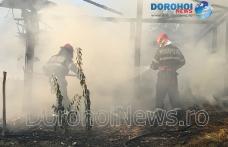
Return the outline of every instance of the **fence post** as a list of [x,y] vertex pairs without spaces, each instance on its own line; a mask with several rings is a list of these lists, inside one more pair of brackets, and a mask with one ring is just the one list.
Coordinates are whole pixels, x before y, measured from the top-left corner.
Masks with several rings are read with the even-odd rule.
[[5,136],[6,128],[6,91],[5,93],[6,89],[6,80],[7,72],[4,71],[3,74],[3,84],[2,88],[3,92],[3,125],[2,132],[2,136]]

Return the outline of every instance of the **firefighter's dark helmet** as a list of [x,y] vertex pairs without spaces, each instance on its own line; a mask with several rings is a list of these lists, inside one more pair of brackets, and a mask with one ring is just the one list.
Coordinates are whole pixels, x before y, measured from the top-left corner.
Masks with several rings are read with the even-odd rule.
[[70,53],[73,53],[74,50],[72,45],[68,43],[63,46],[61,48],[65,50]]
[[72,45],[68,43],[63,46],[61,48],[60,52],[58,54],[70,56],[72,58],[74,53],[74,49]]

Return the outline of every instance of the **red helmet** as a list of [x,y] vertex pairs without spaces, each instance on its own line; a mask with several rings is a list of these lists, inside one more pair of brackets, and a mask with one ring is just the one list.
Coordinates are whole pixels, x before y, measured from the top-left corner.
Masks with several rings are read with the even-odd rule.
[[168,35],[165,33],[160,33],[158,37],[157,38],[157,44],[160,45],[167,42],[169,39]]

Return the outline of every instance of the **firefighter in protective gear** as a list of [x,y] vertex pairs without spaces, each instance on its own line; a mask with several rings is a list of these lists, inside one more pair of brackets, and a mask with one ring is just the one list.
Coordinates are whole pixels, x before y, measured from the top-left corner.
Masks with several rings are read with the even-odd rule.
[[173,108],[177,108],[180,106],[179,103],[178,83],[177,76],[177,70],[182,67],[185,63],[185,59],[183,55],[179,49],[175,46],[174,46],[165,33],[162,33],[158,36],[157,41],[159,48],[155,55],[154,60],[151,65],[152,70],[158,70],[158,76],[156,88],[156,107],[159,108],[164,109],[164,100],[167,94],[168,94],[170,101],[171,104]]
[[44,66],[44,70],[46,74],[50,77],[54,74],[57,77],[59,86],[60,86],[61,93],[63,97],[63,104],[66,109],[69,106],[70,102],[70,101],[67,94],[67,82],[66,77],[69,73],[69,71],[74,72],[77,77],[78,78],[79,78],[78,69],[74,63],[73,62],[73,55],[74,51],[73,47],[69,44],[65,44],[62,48],[61,46],[59,53],[51,57],[46,65]]

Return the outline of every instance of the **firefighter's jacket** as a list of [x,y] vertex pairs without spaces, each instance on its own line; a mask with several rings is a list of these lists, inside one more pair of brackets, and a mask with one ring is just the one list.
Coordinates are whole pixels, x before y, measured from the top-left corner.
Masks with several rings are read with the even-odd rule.
[[51,57],[48,62],[44,67],[44,69],[45,73],[49,75],[54,74],[58,76],[64,77],[68,75],[69,73],[69,71],[71,71],[75,73],[78,78],[78,69],[71,59],[66,56],[62,55],[55,55]]
[[158,69],[162,71],[165,70],[170,70],[175,71],[182,67],[185,63],[185,59],[183,55],[179,49],[175,46],[172,44],[168,44],[170,45],[167,45],[158,49],[155,55],[154,60],[152,64],[152,69],[157,70],[159,70]]

